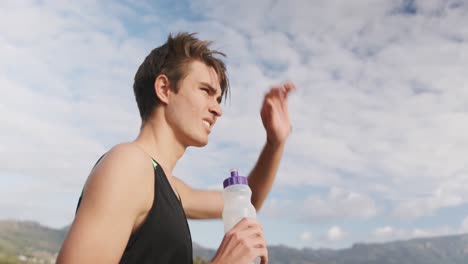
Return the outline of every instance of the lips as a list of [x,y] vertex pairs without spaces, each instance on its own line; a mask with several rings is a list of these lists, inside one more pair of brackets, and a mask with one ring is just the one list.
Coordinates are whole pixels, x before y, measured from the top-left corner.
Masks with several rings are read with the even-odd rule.
[[215,121],[211,119],[206,118],[202,121],[204,125],[204,126],[208,128],[209,129],[211,129],[214,124]]

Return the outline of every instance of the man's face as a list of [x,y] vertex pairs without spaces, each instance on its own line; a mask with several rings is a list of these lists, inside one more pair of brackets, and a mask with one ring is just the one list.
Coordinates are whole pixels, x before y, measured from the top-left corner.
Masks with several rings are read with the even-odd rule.
[[167,106],[166,117],[178,140],[185,146],[205,146],[208,142],[208,136],[215,123],[217,118],[223,113],[219,103],[220,102],[221,90],[217,75],[214,69],[199,61],[194,61],[189,64],[187,76],[179,82],[179,88],[177,93],[170,91],[169,101]]

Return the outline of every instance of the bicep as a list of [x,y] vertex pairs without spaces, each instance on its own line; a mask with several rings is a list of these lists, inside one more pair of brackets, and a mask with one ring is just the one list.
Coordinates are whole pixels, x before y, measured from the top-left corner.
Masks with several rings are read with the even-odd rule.
[[64,242],[56,263],[118,263],[120,259],[132,230],[133,220],[129,215],[125,216],[125,211],[119,213],[116,209],[118,205],[114,205],[114,209],[110,207],[114,204],[110,203],[104,206],[98,204],[105,202],[94,199],[90,196],[84,196],[79,210]]
[[195,189],[189,186],[182,181],[176,178],[177,189],[181,197],[185,213],[187,216],[187,218],[194,219],[218,219],[222,217],[222,212],[224,204],[223,201],[222,192],[217,190],[207,190]]
[[150,185],[137,177],[127,177],[132,170],[137,175],[144,174],[144,171],[136,171],[133,165],[123,165],[126,161],[118,155],[110,155],[96,169],[90,176],[83,194],[83,198],[74,220],[60,251],[56,263],[118,263],[123,253],[133,228],[136,219],[143,210],[144,206],[144,198],[147,193],[143,187]]

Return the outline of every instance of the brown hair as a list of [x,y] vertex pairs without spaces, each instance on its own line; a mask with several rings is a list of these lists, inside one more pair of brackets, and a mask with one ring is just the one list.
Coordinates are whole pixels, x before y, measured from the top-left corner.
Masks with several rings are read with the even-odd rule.
[[217,74],[220,83],[221,91],[221,95],[226,98],[229,87],[229,83],[224,62],[214,55],[219,55],[225,57],[225,54],[216,50],[212,50],[208,47],[212,44],[212,41],[202,41],[195,37],[196,33],[189,33],[183,32],[173,36],[169,34],[167,41],[161,46],[152,50],[140,66],[135,75],[133,89],[143,124],[151,115],[153,110],[159,103],[159,99],[156,95],[154,89],[154,83],[157,77],[162,74],[166,75],[170,82],[170,88],[177,93],[179,82],[185,78],[188,73],[188,67],[190,63],[195,60],[199,60],[209,66],[213,67]]

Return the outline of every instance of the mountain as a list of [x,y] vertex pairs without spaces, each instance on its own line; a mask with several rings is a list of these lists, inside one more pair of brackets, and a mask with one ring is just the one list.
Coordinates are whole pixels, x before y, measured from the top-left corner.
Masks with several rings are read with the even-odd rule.
[[64,239],[66,234],[66,230],[59,230],[50,228],[43,226],[36,222],[26,221],[2,220],[0,223],[0,263],[17,263],[18,259],[24,262],[34,262],[34,259],[44,260],[44,263],[54,263],[57,251]]
[[[349,248],[337,250],[323,249],[297,249],[284,246],[269,246],[269,263],[274,264],[468,264],[468,234],[461,235],[416,239],[383,243],[356,244]],[[33,263],[55,263],[56,254],[59,249],[69,227],[61,229],[54,229],[43,226],[36,222],[12,221],[0,220],[0,264]],[[215,250],[206,248],[194,243],[194,256],[197,256],[195,263],[205,263],[215,254]]]
[[322,264],[468,264],[468,234],[464,235],[458,235],[439,237],[415,239],[404,241],[399,241],[383,243],[375,243],[369,244],[359,243],[354,245],[350,248],[337,250],[320,249],[322,250],[306,249],[299,250],[281,246],[275,246],[269,247],[269,255],[270,263],[295,264],[303,264],[307,263]]

